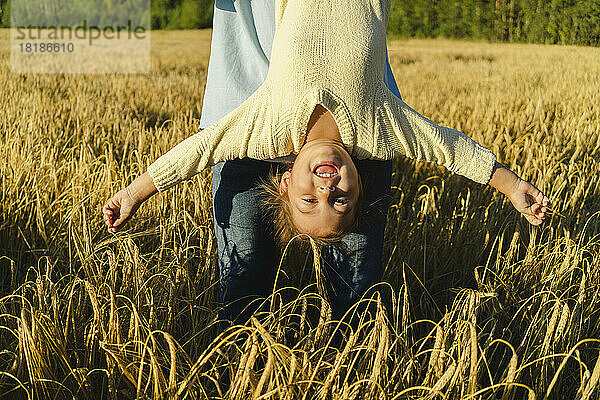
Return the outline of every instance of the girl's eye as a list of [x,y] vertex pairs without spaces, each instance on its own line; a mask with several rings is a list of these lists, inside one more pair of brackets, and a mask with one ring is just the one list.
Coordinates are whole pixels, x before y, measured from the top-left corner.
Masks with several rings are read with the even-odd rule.
[[335,201],[337,204],[346,204],[347,202],[347,200],[342,198],[336,198]]
[[316,202],[316,199],[308,198],[303,198],[302,200],[308,203],[312,203]]

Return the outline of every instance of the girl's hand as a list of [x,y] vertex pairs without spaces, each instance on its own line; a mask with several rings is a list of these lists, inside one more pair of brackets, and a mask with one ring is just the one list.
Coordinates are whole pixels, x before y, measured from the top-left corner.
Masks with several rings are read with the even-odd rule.
[[103,215],[110,232],[116,232],[122,227],[125,222],[131,218],[142,203],[151,196],[157,192],[156,188],[153,181],[148,172],[146,172],[139,176],[126,188],[121,190],[110,199],[103,209]]
[[520,178],[512,171],[500,163],[496,161],[493,170],[489,185],[495,188],[508,197],[513,205],[527,220],[531,224],[537,226],[541,224],[545,218],[545,214],[550,206],[550,201],[540,190],[530,183]]
[[103,214],[105,222],[109,228],[110,232],[115,233],[122,227],[124,223],[132,217],[141,204],[141,202],[136,201],[130,194],[128,189],[126,188],[116,193],[103,208]]
[[525,180],[519,179],[512,191],[508,195],[509,198],[514,207],[525,217],[530,224],[537,226],[543,222],[547,211],[550,206],[550,201],[542,192],[533,185]]

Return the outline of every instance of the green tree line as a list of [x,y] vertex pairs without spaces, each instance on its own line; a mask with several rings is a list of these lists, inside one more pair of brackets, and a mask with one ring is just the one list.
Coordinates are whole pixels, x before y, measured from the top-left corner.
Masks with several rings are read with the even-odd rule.
[[433,37],[466,38],[508,42],[522,42],[555,44],[600,45],[600,0],[392,0],[392,9],[388,31],[407,37]]
[[[427,37],[466,38],[508,42],[524,42],[558,44],[600,45],[600,0],[392,0],[392,9],[389,25],[389,32],[405,37]],[[151,0],[151,29],[189,29],[210,27],[212,22],[214,0]],[[0,0],[0,26],[6,27],[10,26],[10,0]],[[221,0],[226,4],[232,0]]]

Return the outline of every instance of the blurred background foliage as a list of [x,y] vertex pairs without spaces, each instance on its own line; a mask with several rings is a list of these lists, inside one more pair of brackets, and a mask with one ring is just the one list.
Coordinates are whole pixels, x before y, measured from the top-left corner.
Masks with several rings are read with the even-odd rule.
[[[392,0],[392,12],[390,17],[389,32],[402,37],[432,38],[436,37],[461,38],[502,42],[525,42],[534,43],[588,45],[598,46],[600,42],[600,1],[595,0],[405,0]],[[153,29],[190,29],[207,28],[211,26],[214,4],[214,0],[151,0],[151,25]],[[0,0],[0,27],[8,27],[10,23],[10,0]],[[233,3],[233,0],[220,0],[224,3]],[[97,0],[110,3],[112,0]],[[99,7],[99,9],[111,9],[108,7]]]

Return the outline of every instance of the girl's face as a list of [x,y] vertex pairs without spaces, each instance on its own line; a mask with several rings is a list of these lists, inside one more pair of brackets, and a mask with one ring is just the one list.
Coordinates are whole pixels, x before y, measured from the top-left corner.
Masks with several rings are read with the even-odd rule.
[[330,139],[316,139],[306,143],[298,154],[292,168],[283,174],[280,184],[280,192],[287,193],[293,223],[299,232],[308,234],[314,237],[322,237],[343,231],[354,222],[356,206],[360,193],[359,174],[350,156],[341,143]]

